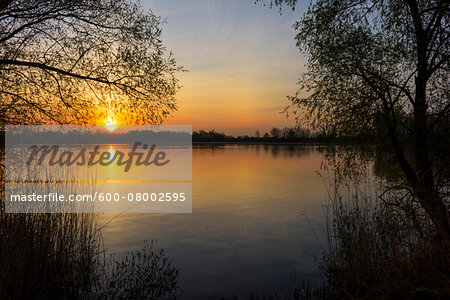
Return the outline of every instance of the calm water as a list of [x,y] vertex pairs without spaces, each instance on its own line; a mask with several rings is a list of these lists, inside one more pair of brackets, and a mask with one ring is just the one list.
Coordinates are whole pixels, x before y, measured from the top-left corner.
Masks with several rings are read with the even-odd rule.
[[[124,214],[118,216],[104,228],[103,235],[107,252],[116,253],[141,248],[144,240],[157,239],[159,246],[165,249],[168,256],[174,258],[174,263],[180,272],[179,280],[185,299],[207,299],[214,295],[237,296],[248,296],[250,292],[267,293],[286,288],[290,283],[290,278],[295,274],[297,278],[318,282],[323,281],[318,266],[325,240],[323,209],[327,194],[325,178],[318,175],[323,156],[314,146],[260,145],[227,145],[214,147],[208,146],[194,147],[192,152],[193,190],[193,214]],[[116,215],[104,214],[99,218],[102,225]]]

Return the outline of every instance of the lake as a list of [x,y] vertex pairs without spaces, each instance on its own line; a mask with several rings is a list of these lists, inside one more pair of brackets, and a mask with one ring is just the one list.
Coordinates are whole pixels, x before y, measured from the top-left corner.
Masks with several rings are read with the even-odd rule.
[[247,296],[251,293],[265,294],[287,289],[294,276],[298,281],[307,280],[314,283],[321,283],[324,279],[318,267],[326,241],[323,207],[327,198],[327,173],[320,170],[324,154],[315,146],[289,145],[209,145],[192,147],[192,190],[193,194],[192,213],[182,214],[101,214],[99,220],[100,226],[108,223],[103,230],[103,239],[108,253],[121,253],[143,247],[143,240],[158,240],[158,245],[165,250],[167,256],[173,258],[173,264],[180,270],[179,283],[183,291],[183,299],[207,299],[220,296]]

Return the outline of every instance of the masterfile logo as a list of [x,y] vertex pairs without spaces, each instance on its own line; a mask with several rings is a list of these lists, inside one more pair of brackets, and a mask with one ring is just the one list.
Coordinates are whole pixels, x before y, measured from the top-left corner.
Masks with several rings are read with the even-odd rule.
[[[170,162],[166,157],[165,151],[156,151],[157,145],[153,144],[149,146],[140,142],[135,142],[130,152],[126,153],[118,150],[112,153],[108,151],[99,152],[100,146],[96,145],[92,151],[88,151],[86,147],[82,148],[78,151],[61,151],[58,145],[49,146],[45,145],[40,146],[34,145],[28,148],[31,152],[26,164],[29,166],[34,165],[41,166],[48,156],[48,165],[70,166],[74,165],[81,166],[95,166],[93,165],[109,166],[115,164],[118,166],[124,166],[124,172],[128,172],[134,163],[138,166],[142,165],[147,166],[153,165],[158,167],[163,166]],[[143,150],[139,152],[139,146]]]
[[192,212],[192,143],[191,126],[120,126],[113,132],[102,126],[47,126],[6,126],[6,153],[5,160],[7,201],[6,208],[8,212],[157,212]]

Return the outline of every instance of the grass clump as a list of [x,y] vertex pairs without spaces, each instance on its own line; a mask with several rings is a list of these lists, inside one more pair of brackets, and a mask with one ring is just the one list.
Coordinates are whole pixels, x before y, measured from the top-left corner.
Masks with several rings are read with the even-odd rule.
[[450,299],[450,259],[449,246],[434,232],[434,228],[424,213],[407,191],[396,188],[388,189],[384,186],[381,194],[357,183],[338,187],[334,186],[333,194],[327,206],[326,214],[328,243],[329,247],[324,257],[321,267],[327,277],[330,293],[323,298],[342,299]]

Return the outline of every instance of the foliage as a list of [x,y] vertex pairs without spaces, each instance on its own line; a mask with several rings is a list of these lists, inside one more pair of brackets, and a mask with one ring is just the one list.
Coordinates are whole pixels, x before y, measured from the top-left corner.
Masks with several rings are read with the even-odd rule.
[[[415,31],[409,7],[405,3],[397,2],[387,5],[386,1],[315,1],[303,18],[293,26],[298,30],[297,43],[301,50],[309,53],[308,72],[301,77],[301,91],[305,90],[313,92],[309,97],[291,97],[293,106],[299,106],[307,109],[307,116],[317,126],[323,126],[324,131],[333,129],[354,133],[365,132],[374,128],[375,121],[380,118],[392,126],[407,126],[401,116],[413,112],[418,60]],[[429,81],[427,96],[429,115],[442,115],[448,113],[449,86],[447,78],[449,69],[448,25],[448,4],[438,2],[436,7],[429,1],[422,1],[419,7],[424,26],[428,24],[429,52],[427,76]]]
[[161,123],[176,107],[174,95],[179,87],[174,74],[180,70],[171,54],[167,54],[161,39],[161,19],[150,12],[144,12],[140,6],[127,0],[114,1],[110,0],[62,0],[54,1],[44,0],[22,1],[2,1],[0,13],[0,118],[1,124],[73,123],[95,124],[111,117],[124,124],[139,123]]
[[208,132],[203,130],[194,131],[192,136],[193,142],[200,142],[204,141],[217,142],[231,142],[242,141],[265,142],[285,142],[289,141],[292,142],[304,140],[303,141],[309,140],[312,141],[317,138],[330,138],[332,137],[319,136],[315,135],[308,130],[300,127],[296,128],[290,127],[286,127],[282,129],[274,127],[270,130],[271,137],[267,132],[261,137],[257,130],[254,137],[249,137],[248,135],[235,137],[230,135],[212,130]]
[[[295,10],[295,6],[298,0],[271,0],[269,5],[270,7],[271,8],[275,6],[279,6],[280,8],[280,13],[281,13],[283,5],[284,4],[291,7],[294,11]],[[255,0],[255,4],[259,2],[262,2],[265,6],[266,4],[267,3],[263,0]]]
[[[298,122],[306,122],[325,132],[354,135],[373,136],[377,133],[388,143],[404,180],[441,235],[450,243],[450,213],[448,203],[448,179],[441,179],[449,162],[446,151],[438,151],[432,141],[448,140],[450,108],[450,83],[448,76],[450,69],[450,5],[448,1],[385,1],[381,0],[337,1],[318,0],[311,2],[309,9],[293,27],[299,32],[296,38],[298,47],[309,55],[307,70],[300,79],[301,88],[295,97],[290,98],[292,103],[285,111],[295,113]],[[278,5],[284,3],[295,5],[293,1],[272,1]],[[439,145],[440,150],[449,146],[448,141],[445,146]],[[304,97],[304,90],[309,94]]]
[[173,266],[171,261],[167,258],[163,249],[158,249],[154,240],[146,242],[144,248],[132,251],[123,256],[112,256],[106,267],[108,276],[106,278],[107,286],[103,288],[106,293],[100,293],[100,295],[107,294],[115,299],[175,299],[179,292],[177,284],[178,270]]

